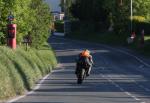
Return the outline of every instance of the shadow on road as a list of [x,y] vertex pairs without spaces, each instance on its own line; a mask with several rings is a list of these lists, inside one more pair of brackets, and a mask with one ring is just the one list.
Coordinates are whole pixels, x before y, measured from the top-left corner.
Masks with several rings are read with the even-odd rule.
[[[138,68],[139,66],[139,61],[138,61],[134,58],[129,56],[122,53],[119,53],[115,51],[109,50],[105,48],[101,48],[101,47],[97,45],[75,42],[64,40],[54,39],[56,40],[50,40],[50,43],[55,50],[56,51],[59,62],[59,63],[63,64],[65,69],[69,71],[59,72],[55,73],[56,76],[58,76],[58,79],[47,79],[43,85],[48,86],[52,86],[52,88],[40,89],[34,91],[38,93],[41,92],[59,92],[63,93],[64,92],[63,96],[64,96],[66,92],[73,92],[71,93],[78,92],[115,92],[113,93],[122,92],[129,92],[138,95],[138,98],[150,98],[150,70],[147,71],[147,73],[144,72]],[[86,48],[92,51],[92,53],[96,66],[97,67],[93,67],[92,73],[90,77],[85,80],[84,84],[80,85],[76,85],[76,79],[75,77],[71,78],[63,78],[62,74],[63,75],[74,75],[75,64],[75,59],[81,50],[85,49],[83,48]],[[65,88],[61,88],[61,86],[65,86],[63,85],[67,86]],[[32,94],[32,96],[36,96],[38,94]],[[119,89],[122,87],[123,91]],[[74,65],[70,65],[70,64],[74,64]],[[118,87],[115,86],[117,85]]]

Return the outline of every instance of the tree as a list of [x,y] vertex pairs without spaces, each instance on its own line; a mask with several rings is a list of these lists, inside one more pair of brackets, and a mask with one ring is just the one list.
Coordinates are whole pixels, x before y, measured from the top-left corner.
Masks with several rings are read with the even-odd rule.
[[50,21],[51,19],[50,10],[47,4],[43,2],[41,1],[43,0],[32,0],[31,9],[32,10],[34,11],[33,14],[34,21],[30,21],[33,23],[31,23],[32,27],[31,32],[30,31],[33,40],[31,41],[33,41],[32,45],[37,48],[38,47],[44,43],[45,42],[46,42],[49,36],[49,32],[47,31],[49,31]]
[[142,16],[149,20],[150,20],[150,0],[134,0],[133,3],[133,14],[137,16]]
[[75,17],[82,21],[100,21],[104,20],[107,13],[102,7],[103,3],[103,1],[99,0],[76,0],[76,2],[72,4],[71,11],[74,17]]
[[[70,12],[70,8],[74,1],[75,3],[75,0],[74,0],[61,0],[60,7],[61,7],[61,11],[67,13],[65,14],[69,17],[73,17],[72,16]],[[64,5],[64,3],[65,3],[65,4]]]
[[[125,32],[130,31],[129,29],[130,19],[130,0],[76,0],[76,2],[72,5],[71,10],[73,16],[81,21],[85,21],[90,22],[88,21],[102,22],[106,25],[108,22],[111,26],[112,23],[114,25],[114,29],[117,34],[121,34]],[[143,16],[144,17],[148,20],[150,21],[150,4],[150,0],[133,0],[133,15],[139,16]]]
[[98,31],[100,29],[99,26],[104,27],[108,26],[107,25],[107,19],[108,11],[107,13],[106,9],[103,8],[103,1],[101,0],[76,0],[75,3],[72,4],[71,8],[70,12],[71,10],[72,15],[80,21],[85,26],[82,28],[87,27],[90,29],[88,30],[94,31]]
[[[4,38],[3,42],[4,41],[6,41],[7,34],[7,30],[6,26],[8,22],[7,19],[7,18],[11,11],[14,16],[15,18],[16,19],[12,22],[17,24],[17,43],[19,44],[23,41],[23,37],[26,35],[30,34],[33,40],[32,41],[32,46],[36,47],[41,45],[45,42],[47,41],[49,34],[49,32],[48,32],[51,19],[50,10],[48,5],[42,0],[0,0],[0,8],[1,16],[0,21],[1,19],[0,26],[0,32],[2,32],[0,36],[0,39]],[[3,41],[1,40],[0,42],[2,42]]]
[[[125,31],[129,30],[128,25],[130,24],[129,19],[130,21],[129,17],[130,19],[130,0],[122,0],[122,5],[119,5],[119,1],[121,0],[111,0],[113,1],[108,0],[104,0],[104,4],[103,6],[108,12],[112,13],[114,25],[115,31],[117,31],[117,33],[123,33]],[[149,7],[150,3],[150,0],[133,0],[133,16],[140,16],[144,17],[148,20],[150,21],[150,5]],[[121,29],[118,29],[119,28]]]

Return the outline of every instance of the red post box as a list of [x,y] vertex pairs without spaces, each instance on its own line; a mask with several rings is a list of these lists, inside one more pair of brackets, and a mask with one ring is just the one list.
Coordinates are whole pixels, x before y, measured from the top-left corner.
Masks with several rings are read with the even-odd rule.
[[7,45],[13,49],[16,49],[16,24],[9,24],[7,25],[8,33],[8,38]]

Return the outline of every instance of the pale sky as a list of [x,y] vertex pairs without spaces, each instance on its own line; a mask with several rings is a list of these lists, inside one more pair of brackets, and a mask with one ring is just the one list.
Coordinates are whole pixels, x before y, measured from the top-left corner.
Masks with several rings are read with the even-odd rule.
[[61,9],[60,6],[59,8],[60,0],[44,0],[50,5],[51,11],[59,11],[60,13]]

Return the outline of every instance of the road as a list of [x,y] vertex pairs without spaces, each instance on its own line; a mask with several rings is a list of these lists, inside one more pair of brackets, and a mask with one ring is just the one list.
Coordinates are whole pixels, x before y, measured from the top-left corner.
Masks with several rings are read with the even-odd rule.
[[[150,103],[150,66],[147,60],[148,59],[144,59],[138,55],[132,55],[133,52],[123,48],[115,47],[114,48],[103,45],[85,42],[71,40],[67,39],[63,39],[62,37],[51,37],[49,41],[52,46],[55,50],[59,63],[59,67],[46,77],[40,82],[36,84],[40,86],[31,92],[17,100],[12,103]],[[75,71],[75,59],[78,54],[82,49],[87,49],[91,50],[94,59],[95,65],[92,70],[91,75],[87,77],[83,84],[76,84],[76,77],[74,73]]]

